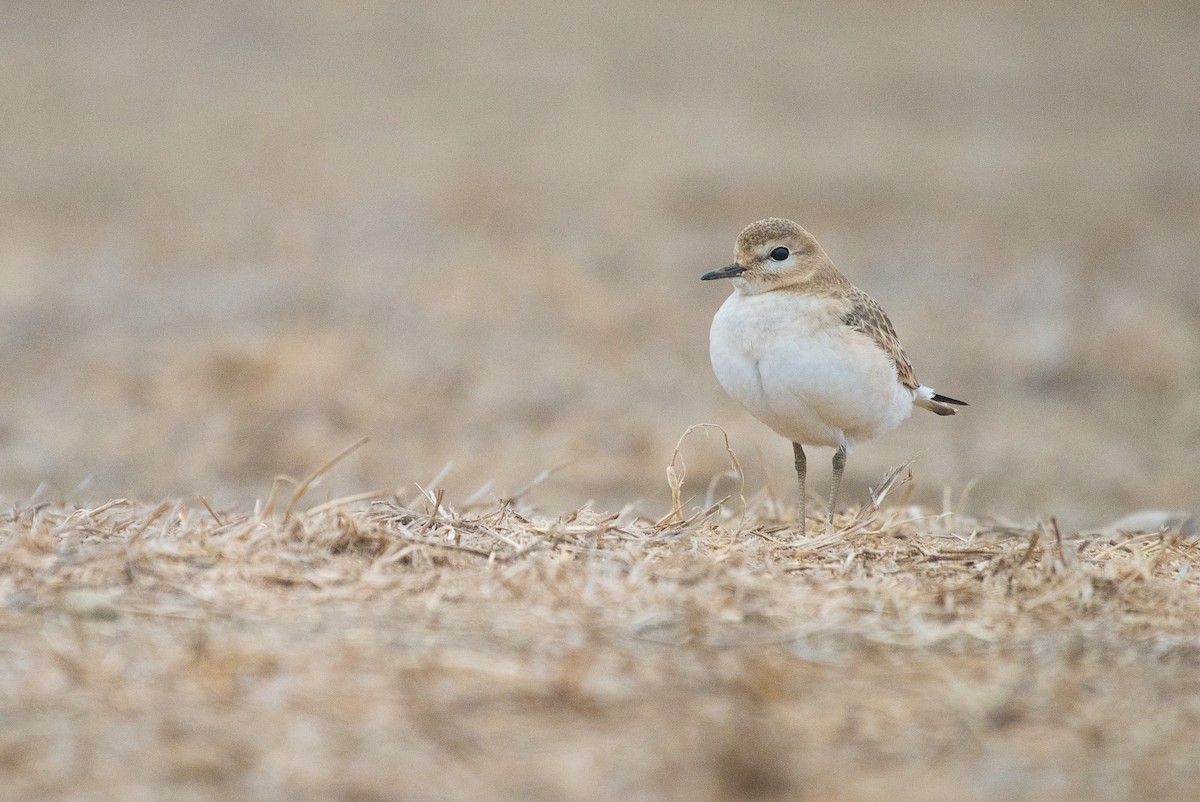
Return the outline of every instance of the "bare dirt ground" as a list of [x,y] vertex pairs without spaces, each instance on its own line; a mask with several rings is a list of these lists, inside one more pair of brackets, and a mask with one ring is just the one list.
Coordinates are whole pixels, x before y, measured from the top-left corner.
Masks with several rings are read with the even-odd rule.
[[[8,3],[0,16],[0,479],[0,739],[0,796],[343,798],[879,798],[1188,798],[1197,767],[1195,527],[1163,515],[1146,535],[1108,525],[1134,510],[1200,511],[1200,11],[1194,3],[986,4],[602,3]],[[707,367],[707,325],[725,293],[697,276],[727,262],[740,227],[767,214],[792,217],[811,229],[842,270],[888,309],[922,380],[973,405],[951,420],[923,414],[851,455],[844,492],[847,534],[792,542],[791,449],[724,396]],[[720,437],[689,437],[685,517],[731,494],[721,513],[658,525],[673,502],[664,471],[682,431],[701,420],[723,424],[744,468],[752,512],[743,523]],[[371,440],[323,476],[291,516],[264,512],[276,474],[303,475],[364,435]],[[888,468],[919,453],[904,503],[851,520]],[[827,488],[827,454],[809,455],[814,492]],[[320,504],[374,490],[377,503]],[[445,491],[440,513],[415,487]]]

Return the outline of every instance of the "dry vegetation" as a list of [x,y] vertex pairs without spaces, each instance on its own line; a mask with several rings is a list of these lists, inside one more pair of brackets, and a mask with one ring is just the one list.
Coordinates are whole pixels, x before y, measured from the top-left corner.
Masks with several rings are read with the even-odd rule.
[[[1200,784],[1200,592],[1195,571],[1200,452],[1200,6],[1193,2],[808,3],[608,0],[456,2],[46,2],[6,2],[0,18],[0,528],[0,799],[203,799],[1194,799]],[[890,464],[925,453],[883,506],[846,512],[838,536],[793,539],[790,449],[722,394],[707,365],[705,333],[722,294],[696,278],[727,261],[740,226],[771,213],[802,221],[850,277],[887,307],[923,380],[973,405],[951,421],[922,416],[851,457],[843,498],[861,501]],[[691,479],[681,496],[662,476],[679,433],[699,421],[720,421],[742,459],[746,505],[716,437],[686,442]],[[309,469],[363,435],[372,439],[303,493],[270,477]],[[828,460],[812,455],[809,478],[823,491]],[[1183,510],[1109,524],[1142,509]],[[526,493],[529,477],[567,465]]]
[[[728,261],[741,226],[772,213],[804,222],[847,274],[888,309],[923,380],[974,405],[950,422],[924,416],[852,457],[845,493],[852,500],[891,465],[924,450],[915,499],[937,505],[943,487],[977,482],[966,511],[1030,521],[1053,514],[1068,527],[1093,527],[1142,507],[1200,510],[1196,469],[1200,435],[1200,143],[1194,110],[1200,107],[1200,8],[1194,3],[962,4],[930,2],[820,4],[521,0],[429,3],[7,3],[0,17],[0,137],[0,376],[0,497],[27,500],[42,481],[93,506],[118,495],[152,499],[206,493],[218,504],[250,505],[277,471],[299,473],[364,434],[374,443],[338,472],[335,495],[426,481],[453,460],[445,485],[461,499],[489,480],[505,495],[548,466],[570,463],[536,498],[553,510],[665,503],[661,462],[688,424],[714,420],[729,429],[753,487],[790,482],[790,450],[722,393],[707,364],[706,329],[723,293],[697,276]],[[697,470],[721,471],[720,449],[693,457]]]
[[1153,532],[1062,533],[1052,521],[1030,529],[900,505],[842,515],[837,536],[796,538],[770,498],[668,515],[663,521],[586,510],[553,519],[511,500],[455,509],[439,491],[409,499],[350,500],[286,514],[278,509],[251,515],[173,502],[152,508],[120,500],[89,509],[44,504],[10,509],[0,519],[0,676],[0,796],[25,800],[77,797],[121,799],[897,799],[1191,799],[1200,780],[1200,594],[1194,522],[1170,523]]

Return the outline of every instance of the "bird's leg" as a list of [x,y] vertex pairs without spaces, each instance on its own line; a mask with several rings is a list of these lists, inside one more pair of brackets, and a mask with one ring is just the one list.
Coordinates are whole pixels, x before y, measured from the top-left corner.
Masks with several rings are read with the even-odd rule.
[[832,522],[839,488],[846,461],[846,445],[842,442],[834,453],[832,464],[833,469],[829,504],[825,524],[825,535],[831,534]]
[[793,442],[793,446],[795,463],[795,469],[797,474],[800,492],[799,501],[799,528],[801,536],[805,534],[806,489],[805,491],[806,469],[806,457],[801,444],[797,442]]

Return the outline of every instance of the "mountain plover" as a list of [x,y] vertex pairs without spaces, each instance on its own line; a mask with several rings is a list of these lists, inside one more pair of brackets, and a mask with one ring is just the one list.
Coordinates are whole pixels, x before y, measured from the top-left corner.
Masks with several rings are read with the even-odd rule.
[[800,532],[804,533],[806,460],[803,444],[836,448],[825,531],[829,533],[847,453],[852,447],[897,427],[917,405],[941,415],[955,415],[954,406],[966,403],[938,394],[917,381],[892,324],[880,306],[838,271],[813,237],[790,219],[769,218],[751,224],[738,236],[734,264],[704,274],[701,280],[730,279],[735,289],[716,313],[710,330],[710,357],[716,377],[726,392],[775,432],[792,441],[800,492]]

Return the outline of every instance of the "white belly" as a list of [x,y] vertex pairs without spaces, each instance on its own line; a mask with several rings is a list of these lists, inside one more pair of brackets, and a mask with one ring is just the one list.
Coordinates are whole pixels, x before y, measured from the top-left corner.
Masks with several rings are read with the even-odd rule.
[[913,392],[900,385],[894,365],[870,338],[845,326],[824,300],[782,291],[743,296],[736,291],[726,300],[714,318],[710,334],[710,354],[714,371],[723,388],[760,420],[782,436],[801,444],[828,446],[866,441],[895,427],[912,413]]

